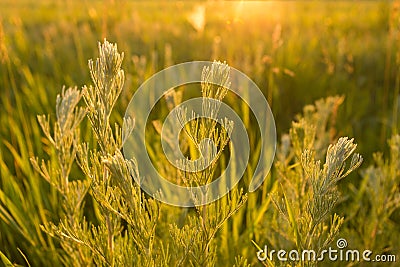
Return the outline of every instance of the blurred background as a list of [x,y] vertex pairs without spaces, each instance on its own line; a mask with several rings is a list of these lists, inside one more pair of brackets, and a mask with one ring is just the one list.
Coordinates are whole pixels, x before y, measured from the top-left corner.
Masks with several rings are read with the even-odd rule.
[[[125,53],[124,67],[127,75],[125,97],[129,99],[144,79],[167,66],[193,60],[221,60],[242,71],[255,81],[268,98],[276,119],[278,133],[286,132],[294,116],[301,111],[304,105],[313,103],[316,99],[332,95],[344,95],[346,99],[339,113],[338,128],[342,134],[354,137],[360,142],[361,152],[369,153],[386,147],[386,141],[395,122],[393,116],[394,105],[397,101],[395,93],[398,66],[396,56],[398,52],[399,16],[396,3],[390,1],[376,2],[279,2],[212,1],[208,2],[160,1],[32,1],[28,0],[14,1],[5,0],[0,3],[0,59],[1,74],[0,78],[2,109],[2,137],[12,142],[10,128],[3,125],[13,117],[16,125],[31,118],[19,118],[18,114],[23,115],[41,113],[51,113],[54,109],[56,94],[60,92],[62,86],[81,86],[90,80],[86,62],[97,54],[96,43],[105,39],[118,43],[119,49]],[[32,126],[24,125],[25,131]]]
[[[399,128],[400,6],[396,1],[309,2],[293,1],[244,2],[198,1],[101,1],[1,0],[0,5],[0,154],[1,187],[0,199],[8,209],[18,210],[20,206],[39,211],[32,220],[40,221],[50,215],[44,211],[57,204],[50,201],[56,197],[47,184],[34,173],[28,159],[34,155],[44,158],[47,146],[42,143],[41,130],[37,123],[36,114],[50,114],[54,117],[56,95],[61,92],[62,86],[81,86],[90,82],[87,60],[97,56],[97,43],[105,38],[118,44],[119,50],[125,53],[124,66],[126,81],[122,97],[117,105],[116,120],[120,119],[132,95],[142,82],[161,69],[174,64],[195,60],[220,60],[245,73],[258,85],[270,103],[276,122],[278,137],[289,130],[291,122],[304,106],[322,97],[344,95],[345,99],[337,114],[336,121],[337,134],[354,137],[367,164],[372,163],[372,152],[387,151],[387,140]],[[32,232],[41,233],[40,227],[34,224],[23,224],[24,218],[9,214],[19,214],[2,208],[0,227],[0,250],[13,258],[22,257],[14,248],[48,243],[48,237],[22,241],[21,237]],[[45,201],[40,197],[43,192],[50,192]],[[28,195],[25,188],[34,189]]]

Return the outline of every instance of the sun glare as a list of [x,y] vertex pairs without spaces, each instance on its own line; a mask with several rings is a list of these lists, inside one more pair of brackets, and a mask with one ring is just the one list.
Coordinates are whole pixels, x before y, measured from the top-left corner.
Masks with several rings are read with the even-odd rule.
[[281,2],[271,1],[264,2],[262,1],[239,1],[234,9],[234,21],[248,20],[252,18],[257,18],[264,17],[266,18],[279,16],[280,12],[279,13]]

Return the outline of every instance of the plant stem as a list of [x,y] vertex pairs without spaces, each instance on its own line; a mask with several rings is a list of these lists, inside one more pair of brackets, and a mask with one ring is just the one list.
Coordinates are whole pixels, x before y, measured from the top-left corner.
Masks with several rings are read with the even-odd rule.
[[106,219],[106,222],[108,234],[108,246],[110,254],[110,258],[111,260],[112,266],[114,265],[113,254],[114,245],[113,242],[113,237],[112,224],[110,220],[110,215],[108,214],[105,215]]

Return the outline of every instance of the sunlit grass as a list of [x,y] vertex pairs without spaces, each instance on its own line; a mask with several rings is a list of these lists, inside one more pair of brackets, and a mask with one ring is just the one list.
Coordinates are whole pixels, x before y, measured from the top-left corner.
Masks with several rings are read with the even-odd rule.
[[[60,245],[41,231],[38,225],[48,220],[57,221],[59,209],[56,193],[34,173],[27,159],[35,154],[43,158],[51,149],[43,139],[35,115],[46,113],[55,118],[55,99],[63,85],[80,87],[90,80],[87,64],[88,59],[95,57],[95,44],[105,38],[118,44],[119,49],[125,52],[124,68],[126,76],[126,83],[111,119],[120,122],[127,104],[133,93],[143,81],[166,66],[192,60],[222,60],[247,74],[256,82],[270,102],[277,124],[278,136],[289,131],[291,122],[304,106],[320,98],[338,94],[346,97],[331,122],[336,125],[334,134],[353,136],[358,144],[358,151],[365,157],[365,166],[375,163],[371,152],[380,151],[390,152],[386,141],[399,126],[396,78],[398,74],[398,15],[391,2],[328,2],[274,1],[263,2],[243,1],[226,2],[218,1],[199,2],[173,1],[62,1],[6,0],[0,2],[0,119],[0,147],[1,203],[8,208],[1,211],[0,251],[20,263],[25,262],[16,247],[21,248],[33,264],[40,265],[50,251]],[[252,221],[263,222],[263,213],[272,215],[267,206],[276,175],[275,171],[259,195],[250,195],[247,208],[240,210],[237,216],[222,228],[221,257],[232,263],[234,256],[225,254],[234,251],[242,251],[244,255],[255,256],[249,237],[262,238],[260,232],[252,231],[261,224],[248,225]],[[368,177],[376,177],[370,172],[360,180],[356,174],[339,185],[348,198],[339,204],[339,211],[348,214],[350,219],[358,216],[358,212],[366,212],[359,218],[361,222],[370,215],[367,208],[372,200],[364,194]],[[345,231],[358,246],[375,243],[353,231],[358,227],[354,221],[345,221]],[[249,130],[253,123],[246,107],[228,95],[226,100],[246,116]],[[394,232],[398,227],[394,219],[399,218],[398,211],[386,218],[382,229],[389,225]],[[377,249],[396,250],[395,239],[385,244],[375,244]],[[378,160],[376,172],[387,173],[390,168]],[[172,220],[178,211],[172,210],[164,216]],[[82,130],[82,135],[93,141],[89,131]],[[365,233],[374,234],[372,230],[365,227]],[[94,217],[93,210],[88,208],[89,216]],[[379,222],[374,221],[374,227],[380,227]],[[383,235],[380,242],[389,237]],[[88,128],[85,120],[82,126]]]

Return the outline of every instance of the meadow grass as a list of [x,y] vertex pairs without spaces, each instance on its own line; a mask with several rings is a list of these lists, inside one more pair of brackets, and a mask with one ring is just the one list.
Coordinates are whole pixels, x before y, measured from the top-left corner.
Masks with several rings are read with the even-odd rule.
[[[317,147],[309,146],[323,158],[329,145],[335,142],[339,136],[352,136],[358,145],[357,152],[364,156],[363,170],[338,183],[341,194],[334,212],[345,218],[341,232],[353,246],[362,249],[370,249],[377,253],[396,253],[399,258],[398,235],[389,233],[399,233],[398,187],[399,179],[397,154],[399,143],[395,136],[399,125],[398,20],[398,2],[324,2],[269,2],[265,3],[221,2],[198,2],[52,1],[39,1],[22,0],[0,2],[0,84],[1,92],[0,167],[1,181],[0,202],[0,249],[11,261],[26,265],[25,255],[32,266],[66,263],[60,242],[46,234],[40,226],[59,222],[63,210],[59,193],[34,171],[28,159],[34,156],[55,162],[57,155],[50,142],[42,137],[42,131],[36,119],[36,114],[50,114],[51,121],[55,119],[56,97],[61,91],[63,85],[81,87],[91,81],[86,61],[97,57],[95,44],[105,38],[116,43],[125,56],[122,67],[125,71],[125,84],[111,117],[112,122],[122,122],[122,116],[130,98],[141,83],[157,71],[173,64],[193,60],[226,60],[229,65],[242,71],[255,81],[269,101],[276,120],[278,137],[287,135],[297,114],[310,114],[304,106],[331,95],[343,95],[329,112],[328,133],[318,130],[316,140],[326,140]],[[285,166],[276,166],[260,191],[249,195],[246,204],[222,226],[217,237],[217,264],[228,263],[233,266],[236,255],[242,255],[252,264],[257,264],[256,249],[250,241],[277,246],[295,247],[299,245],[293,237],[285,236],[279,229],[280,225],[287,225],[274,207],[286,206],[270,196],[282,197],[288,193],[281,191],[277,181],[288,180],[282,173],[288,172],[287,176],[301,177],[301,153],[294,147],[285,147],[285,136],[282,140],[280,154],[286,148],[286,154],[281,159]],[[164,225],[157,229],[157,237],[172,245],[168,222],[176,222],[180,227],[187,223],[187,214],[193,215],[193,211],[164,206],[159,221]],[[254,120],[247,107],[228,94],[226,99],[246,120],[247,129],[254,129]],[[88,196],[83,212],[88,220],[97,223],[99,207],[93,199]],[[96,146],[89,122],[84,120],[81,126],[81,138]],[[205,7],[204,25],[195,23],[190,17],[199,5]],[[71,171],[74,180],[83,175],[75,163]],[[161,149],[155,144],[153,148],[156,162]],[[257,162],[254,158],[248,169],[249,177]],[[253,141],[251,151],[256,154],[258,144]],[[383,151],[385,156],[373,155],[375,151]],[[317,115],[325,110],[314,108]],[[383,187],[376,188],[376,178]],[[161,105],[164,114],[168,110]],[[286,197],[290,201],[295,195]]]

